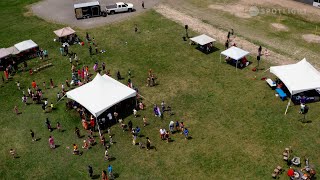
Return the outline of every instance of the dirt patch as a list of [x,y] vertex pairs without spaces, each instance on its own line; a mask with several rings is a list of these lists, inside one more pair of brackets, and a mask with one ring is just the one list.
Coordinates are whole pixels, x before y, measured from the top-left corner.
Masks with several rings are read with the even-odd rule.
[[[69,26],[76,27],[84,29],[88,29],[106,25],[106,24],[120,21],[125,20],[140,13],[150,9],[162,0],[151,0],[145,1],[145,10],[141,6],[142,0],[127,0],[133,4],[136,11],[129,13],[124,13],[112,15],[108,15],[107,17],[98,17],[86,19],[78,20],[75,17],[73,6],[76,2],[77,3],[83,2],[83,0],[44,0],[32,5],[31,9],[34,14],[47,21],[52,22],[69,25]],[[111,3],[119,2],[119,0],[99,0],[102,10],[108,4],[113,4]]]
[[312,34],[304,34],[306,35],[302,35],[302,38],[306,41],[310,43],[320,43],[320,36]]
[[277,30],[278,31],[289,31],[289,28],[286,26],[282,24],[278,23],[271,23],[271,26]]
[[32,16],[33,16],[32,10],[31,7],[33,6],[30,5],[26,6],[27,11],[22,14],[27,17]]
[[[196,18],[194,18],[176,10],[169,7],[165,5],[159,5],[155,7],[156,11],[161,14],[165,17],[174,21],[182,25],[188,24],[190,29],[199,33],[203,33],[208,35],[214,38],[221,43],[224,44],[226,40],[227,34],[227,32],[216,28],[209,24],[205,23],[200,20]],[[253,56],[257,56],[258,45],[257,45],[246,40],[243,38],[234,36],[230,38],[234,41],[231,43],[236,43],[238,47],[250,52]],[[295,63],[295,61],[294,60],[269,50],[269,56],[267,57],[262,57],[266,60],[271,61],[271,63],[282,65],[284,64],[288,64]]]
[[248,13],[249,11],[249,6],[242,5],[238,4],[237,5],[231,4],[221,5],[217,5],[211,4],[213,5],[209,5],[210,10],[211,9],[224,11],[229,13],[237,17],[242,18],[251,18],[252,16]]

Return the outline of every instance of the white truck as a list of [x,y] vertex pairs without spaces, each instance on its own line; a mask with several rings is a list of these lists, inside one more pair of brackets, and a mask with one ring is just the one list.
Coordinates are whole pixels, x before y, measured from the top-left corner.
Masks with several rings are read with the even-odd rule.
[[106,12],[109,14],[113,14],[123,12],[132,12],[134,10],[133,5],[132,3],[127,3],[120,2],[110,5],[106,6]]

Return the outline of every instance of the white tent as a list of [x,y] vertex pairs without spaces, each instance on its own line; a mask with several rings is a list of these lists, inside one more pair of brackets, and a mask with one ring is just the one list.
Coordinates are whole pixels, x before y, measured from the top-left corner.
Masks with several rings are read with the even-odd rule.
[[39,46],[34,42],[31,40],[27,40],[22,42],[21,42],[14,45],[15,48],[20,52],[28,50]]
[[77,102],[83,106],[96,117],[100,115],[109,108],[118,103],[126,99],[136,96],[136,91],[130,88],[108,76],[104,75],[104,76],[97,74],[95,78],[90,82],[66,93],[67,97]]
[[3,58],[4,58],[10,55],[10,53],[7,49],[3,48],[0,48],[0,59]]
[[[316,89],[320,88],[320,72],[318,71],[304,58],[304,59],[297,63],[293,64],[278,66],[274,66],[270,67],[270,72],[276,75],[286,86],[291,94],[291,96],[305,91]],[[287,107],[286,112],[290,104],[290,99]]]
[[64,27],[64,28],[57,30],[54,31],[55,34],[59,37],[64,37],[75,33],[75,31],[70,27]]
[[[223,55],[231,58],[232,59],[236,60],[237,61],[241,59],[250,53],[246,51],[234,46],[230,47],[230,48],[226,50],[221,52],[220,57],[220,63],[221,61],[221,55]],[[236,63],[236,70],[237,68],[237,64],[239,63]]]
[[215,42],[216,40],[204,34],[191,38],[190,39],[190,40],[200,45],[204,45],[208,44],[212,42]]

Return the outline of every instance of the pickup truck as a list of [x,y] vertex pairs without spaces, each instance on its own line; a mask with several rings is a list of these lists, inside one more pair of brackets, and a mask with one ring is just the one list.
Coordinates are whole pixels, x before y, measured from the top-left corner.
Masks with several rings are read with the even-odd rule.
[[119,3],[114,3],[116,4],[106,6],[106,12],[109,14],[113,14],[121,12],[131,12],[135,9],[133,9],[133,5],[132,3],[128,3],[118,2]]

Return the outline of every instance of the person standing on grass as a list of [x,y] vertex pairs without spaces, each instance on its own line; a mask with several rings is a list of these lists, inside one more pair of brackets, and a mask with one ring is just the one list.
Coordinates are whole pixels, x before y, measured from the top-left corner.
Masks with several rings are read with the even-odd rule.
[[14,160],[16,157],[16,151],[14,149],[10,149],[10,151],[9,151],[11,155],[13,158]]
[[65,80],[66,87],[67,86],[69,89],[70,87],[70,86],[68,78]]
[[89,146],[86,140],[83,140],[83,144],[84,143],[82,147],[84,149],[89,149]]
[[179,127],[182,132],[181,131],[181,135],[184,131],[184,123],[182,122],[180,122]]
[[144,127],[146,127],[148,123],[147,124],[147,119],[144,115],[143,119]]
[[50,79],[50,84],[51,88],[54,88],[54,84],[52,79]]
[[17,116],[18,115],[19,115],[18,107],[16,106],[14,106],[14,109],[13,109]]
[[17,81],[17,87],[20,91],[20,83],[21,82]]
[[91,118],[90,121],[90,125],[91,131],[95,131],[95,122],[94,118]]
[[143,0],[142,3],[142,8],[145,9],[145,5]]
[[58,122],[57,121],[56,127],[59,132],[61,131],[61,124]]
[[60,92],[58,92],[57,95],[57,101],[61,100],[60,99]]
[[30,130],[31,138],[32,136],[32,141],[36,141],[35,134],[32,130]]
[[108,168],[108,173],[110,177],[113,175],[113,169],[111,165],[109,163]]
[[60,53],[62,57],[64,53],[64,49],[61,45],[60,49]]
[[171,133],[172,135],[174,131],[174,121],[170,121],[169,126],[169,130]]
[[151,146],[151,142],[149,138],[150,137],[146,137],[146,144],[147,150],[150,150]]
[[104,170],[103,169],[102,173],[101,177],[102,175],[102,180],[108,180],[108,176],[106,171]]
[[34,90],[35,89],[37,85],[34,79],[31,84]]
[[93,176],[93,170],[92,166],[88,165],[88,169],[89,177],[92,178]]
[[105,71],[106,65],[104,61],[102,64],[102,70]]
[[230,39],[230,34],[231,34],[229,30],[228,32],[227,39]]
[[81,138],[80,133],[80,131],[78,127],[75,127],[75,131],[74,131],[78,138]]
[[108,148],[105,148],[104,160],[106,161],[107,159],[109,162],[109,157]]
[[133,112],[133,114],[136,119],[137,116],[137,111],[134,107]]
[[178,132],[180,129],[180,125],[179,121],[176,121],[175,124],[175,130]]
[[132,131],[133,124],[131,120],[128,122],[129,133],[130,132]]
[[54,138],[51,136],[49,136],[49,140],[47,141],[49,141],[49,145],[51,149],[55,149],[55,147]]
[[92,53],[92,48],[90,44],[89,49],[89,54],[91,57]]
[[262,48],[263,47],[259,46],[258,51],[258,56],[261,56],[262,54]]
[[189,132],[187,128],[184,128],[183,132],[186,140],[188,139]]
[[109,135],[109,143],[112,144],[113,144],[113,140],[112,135]]
[[229,40],[227,39],[225,43],[225,49],[228,49],[229,47]]

